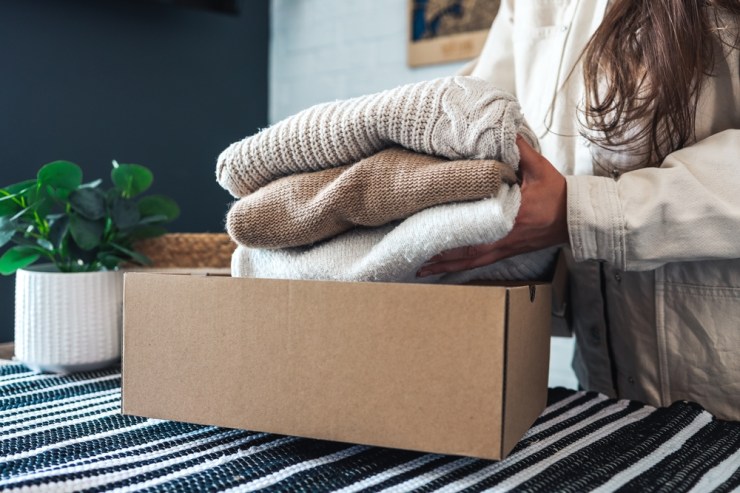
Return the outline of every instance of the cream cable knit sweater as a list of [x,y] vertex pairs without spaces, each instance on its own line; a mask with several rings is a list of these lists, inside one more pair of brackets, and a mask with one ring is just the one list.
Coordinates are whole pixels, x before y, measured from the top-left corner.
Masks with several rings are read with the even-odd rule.
[[387,147],[398,145],[417,152],[452,159],[493,159],[516,167],[520,158],[514,141],[518,132],[537,148],[537,140],[523,119],[518,102],[512,95],[496,88],[485,80],[462,76],[454,76],[411,84],[370,95],[313,106],[227,148],[218,158],[216,175],[219,184],[236,197],[242,197],[282,176],[355,163]]

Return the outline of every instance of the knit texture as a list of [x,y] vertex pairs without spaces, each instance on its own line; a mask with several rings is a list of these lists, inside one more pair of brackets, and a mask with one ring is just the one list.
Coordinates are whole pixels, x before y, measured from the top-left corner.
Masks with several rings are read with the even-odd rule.
[[236,277],[354,281],[425,282],[460,283],[475,279],[503,280],[544,279],[550,274],[556,249],[551,249],[502,261],[483,268],[453,274],[416,278],[416,271],[434,255],[451,248],[493,242],[502,238],[511,230],[520,204],[520,187],[503,185],[497,198],[441,205],[425,209],[401,221],[374,228],[357,228],[312,246],[280,249],[261,249],[238,247],[232,259],[232,275]]
[[295,174],[272,182],[235,203],[227,215],[227,229],[230,236],[242,245],[263,248],[280,248],[306,245],[335,236],[356,226],[380,226],[395,220],[406,218],[423,209],[444,203],[468,201],[496,196],[502,183],[516,184],[516,176],[512,167],[492,160],[451,161],[394,147],[380,152],[355,164],[315,172]]
[[515,97],[484,80],[466,76],[454,76],[406,85],[378,93],[346,100],[316,105],[283,120],[257,134],[230,145],[218,158],[216,175],[219,184],[236,197],[244,197],[279,177],[355,163],[393,145],[398,145],[420,153],[454,159],[492,159],[517,167],[519,155],[515,142],[517,133],[522,134],[538,150],[537,139],[525,123]]

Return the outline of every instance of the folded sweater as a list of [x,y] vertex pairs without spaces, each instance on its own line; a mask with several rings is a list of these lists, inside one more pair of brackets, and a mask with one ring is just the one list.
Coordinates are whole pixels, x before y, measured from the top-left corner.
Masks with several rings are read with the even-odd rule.
[[229,146],[217,159],[217,181],[235,197],[243,197],[279,177],[356,163],[390,146],[398,145],[417,152],[452,159],[492,159],[517,167],[519,156],[515,141],[517,133],[521,134],[537,149],[537,140],[523,119],[518,102],[515,97],[484,80],[471,77],[455,76],[416,83],[361,97],[316,105]]
[[520,204],[520,191],[518,186],[502,185],[497,198],[440,205],[423,210],[401,221],[374,228],[356,228],[333,238],[307,247],[265,249],[238,247],[232,258],[232,275],[236,277],[354,281],[425,282],[461,283],[476,279],[503,280],[543,279],[549,275],[554,260],[555,248],[512,258],[481,268],[458,273],[416,278],[416,271],[433,256],[447,249],[493,242],[504,237],[511,229]]
[[245,246],[264,248],[280,248],[307,245],[317,241],[332,237],[356,226],[380,226],[395,220],[406,218],[423,209],[440,204],[473,200],[496,196],[502,183],[516,184],[516,176],[512,167],[492,160],[466,160],[452,161],[394,147],[379,152],[354,164],[315,172],[291,175],[272,182],[236,202],[227,215],[227,230],[234,240]]

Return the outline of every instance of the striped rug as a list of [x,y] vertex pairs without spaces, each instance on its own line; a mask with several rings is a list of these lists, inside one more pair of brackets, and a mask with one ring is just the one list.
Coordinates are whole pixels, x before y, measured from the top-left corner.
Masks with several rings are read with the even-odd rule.
[[120,374],[114,370],[65,376],[36,374],[20,364],[0,366],[0,490],[9,491],[293,491],[570,491],[732,491],[740,488],[740,424],[716,420],[698,405],[680,402],[659,410],[636,402],[611,400],[599,394],[551,389],[549,406],[506,460],[498,462],[362,446],[124,416],[120,414]]

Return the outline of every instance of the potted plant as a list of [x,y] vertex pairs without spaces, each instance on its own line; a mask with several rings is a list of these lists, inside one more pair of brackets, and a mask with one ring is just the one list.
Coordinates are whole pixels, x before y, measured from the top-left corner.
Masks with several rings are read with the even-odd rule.
[[0,251],[5,250],[0,257],[0,275],[16,274],[15,349],[17,359],[37,370],[60,372],[84,371],[107,366],[119,361],[121,348],[122,273],[118,270],[122,263],[148,264],[148,258],[134,251],[134,242],[166,233],[162,225],[175,219],[180,209],[172,199],[159,195],[140,196],[152,185],[153,176],[150,170],[141,165],[113,163],[111,188],[102,187],[102,180],[84,183],[81,167],[67,161],[56,161],[42,166],[34,178],[0,189]]

